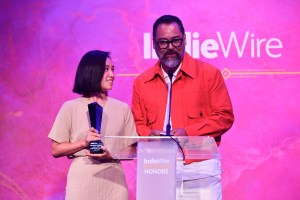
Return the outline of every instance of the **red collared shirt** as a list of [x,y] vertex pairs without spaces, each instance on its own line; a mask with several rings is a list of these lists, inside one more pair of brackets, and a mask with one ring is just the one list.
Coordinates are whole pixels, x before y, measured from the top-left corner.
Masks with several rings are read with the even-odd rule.
[[[218,144],[221,139],[221,135],[227,131],[232,126],[234,119],[232,107],[229,95],[223,78],[219,70],[211,65],[192,58],[189,54],[185,53],[181,67],[172,86],[172,100],[171,107],[172,129],[177,128],[184,128],[189,136],[204,135],[214,137]],[[163,130],[168,92],[159,60],[155,65],[137,77],[134,82],[132,105],[132,109],[138,134],[144,136],[149,136],[152,129]]]

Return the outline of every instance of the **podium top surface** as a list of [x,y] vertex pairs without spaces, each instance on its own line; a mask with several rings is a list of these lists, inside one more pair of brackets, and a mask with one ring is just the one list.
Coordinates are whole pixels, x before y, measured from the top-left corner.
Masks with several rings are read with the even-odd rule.
[[183,152],[185,159],[206,159],[219,158],[220,156],[219,151],[214,138],[207,136],[172,136],[172,138],[169,136],[107,136],[102,136],[101,139],[104,144],[108,149],[113,157],[116,159],[137,159],[139,143],[156,143],[156,145],[168,146],[164,143],[168,142],[176,144],[178,147],[177,155],[177,159],[182,159]]

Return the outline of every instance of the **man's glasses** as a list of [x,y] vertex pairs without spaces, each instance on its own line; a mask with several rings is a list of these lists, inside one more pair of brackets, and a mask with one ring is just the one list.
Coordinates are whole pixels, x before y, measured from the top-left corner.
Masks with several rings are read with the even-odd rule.
[[176,38],[169,41],[170,40],[163,40],[156,42],[156,45],[161,49],[166,49],[168,48],[170,43],[171,43],[173,47],[181,47],[183,42],[183,39],[185,38]]

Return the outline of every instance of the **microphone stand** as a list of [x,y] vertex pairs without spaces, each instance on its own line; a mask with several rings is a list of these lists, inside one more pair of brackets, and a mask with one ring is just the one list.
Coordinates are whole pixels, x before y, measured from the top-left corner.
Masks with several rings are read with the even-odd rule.
[[169,96],[169,103],[168,118],[168,122],[166,126],[166,136],[170,136],[172,134],[170,133],[171,131],[170,119],[171,115],[171,110],[172,94],[172,83],[173,73],[170,69],[168,72],[168,74],[170,81]]
[[168,118],[168,122],[166,126],[166,136],[168,136],[176,143],[182,154],[183,163],[185,163],[185,154],[179,142],[173,138],[170,132],[171,132],[171,127],[170,123],[171,111],[172,93],[172,83],[173,73],[170,69],[168,72],[168,74],[170,81],[169,99],[169,103]]

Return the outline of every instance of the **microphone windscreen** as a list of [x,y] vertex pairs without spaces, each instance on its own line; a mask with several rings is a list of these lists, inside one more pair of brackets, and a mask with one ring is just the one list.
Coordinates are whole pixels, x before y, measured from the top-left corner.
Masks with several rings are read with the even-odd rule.
[[170,70],[168,71],[168,75],[170,79],[171,80],[172,80],[173,74],[174,73]]

